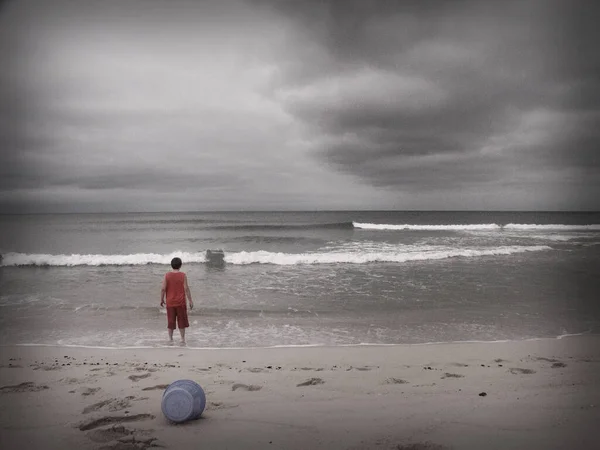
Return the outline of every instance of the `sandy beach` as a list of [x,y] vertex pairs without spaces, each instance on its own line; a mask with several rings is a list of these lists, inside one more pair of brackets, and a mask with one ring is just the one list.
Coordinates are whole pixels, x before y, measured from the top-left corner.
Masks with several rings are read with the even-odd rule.
[[[580,449],[595,448],[597,428],[600,421],[600,336],[575,336],[566,338],[512,342],[381,346],[195,350],[182,347],[151,349],[102,349],[25,346],[2,347],[0,365],[0,397],[1,449],[143,449],[147,448],[266,449]],[[170,423],[161,412],[160,399],[168,383],[185,378],[198,382],[206,391],[207,405],[200,419],[177,425]]]

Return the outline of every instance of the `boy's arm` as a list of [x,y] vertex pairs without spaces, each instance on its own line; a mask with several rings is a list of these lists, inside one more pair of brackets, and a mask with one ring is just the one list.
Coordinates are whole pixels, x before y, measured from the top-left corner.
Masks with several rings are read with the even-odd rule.
[[161,294],[160,305],[161,307],[165,305],[165,301],[166,287],[166,275],[163,279],[161,289]]
[[186,295],[189,301],[190,310],[191,309],[193,309],[193,303],[191,294],[190,289],[188,284],[187,275],[184,275],[184,286]]

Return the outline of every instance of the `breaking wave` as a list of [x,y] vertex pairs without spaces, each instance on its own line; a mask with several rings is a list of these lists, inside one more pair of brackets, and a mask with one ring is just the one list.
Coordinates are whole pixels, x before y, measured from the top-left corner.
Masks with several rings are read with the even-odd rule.
[[281,265],[312,264],[329,264],[342,263],[359,264],[377,262],[400,262],[430,260],[442,259],[456,257],[470,257],[504,255],[533,251],[551,250],[549,246],[506,246],[484,249],[449,249],[445,248],[437,250],[382,252],[373,251],[360,253],[340,252],[292,254],[261,251],[253,252],[239,252],[226,256],[225,261],[235,264],[251,264],[255,263]]
[[511,223],[502,225],[494,223],[486,224],[444,224],[440,225],[426,224],[380,224],[352,222],[354,228],[370,230],[412,230],[435,231],[466,231],[489,230],[529,230],[546,231],[559,230],[563,231],[567,230],[600,231],[600,224],[577,225],[561,224],[517,224]]
[[579,230],[584,231],[600,231],[600,224],[577,225],[563,224],[516,224],[510,223],[503,226],[504,229],[515,230],[557,230],[561,231],[566,230],[571,230],[575,231]]
[[[225,263],[236,265],[261,264],[287,265],[336,264],[336,263],[359,264],[378,262],[399,262],[433,260],[458,257],[468,258],[472,257],[506,255],[527,252],[551,250],[550,246],[506,246],[470,249],[466,248],[454,248],[429,246],[421,248],[412,248],[408,251],[402,249],[379,251],[375,250],[359,252],[337,251],[305,253],[285,253],[262,251],[225,253]],[[92,266],[115,265],[142,265],[153,264],[168,265],[173,257],[180,257],[187,263],[206,263],[205,253],[174,252],[170,254],[160,254],[146,253],[123,255],[81,254],[63,255],[7,253],[2,262],[2,266]]]
[[372,230],[409,230],[440,231],[447,230],[451,231],[462,230],[485,230],[500,229],[500,226],[496,224],[475,224],[467,225],[463,224],[449,225],[411,224],[383,224],[363,223],[353,222],[354,228]]
[[11,253],[5,254],[2,262],[2,266],[93,266],[116,265],[135,265],[158,264],[170,264],[171,259],[178,256],[188,263],[202,263],[206,261],[205,253],[175,252],[170,254],[143,253],[122,255],[86,254],[76,254],[66,255]]
[[279,230],[291,230],[314,229],[353,229],[353,222],[338,222],[336,223],[324,223],[302,224],[254,224],[232,225],[218,225],[206,227],[206,229],[222,230],[245,231]]

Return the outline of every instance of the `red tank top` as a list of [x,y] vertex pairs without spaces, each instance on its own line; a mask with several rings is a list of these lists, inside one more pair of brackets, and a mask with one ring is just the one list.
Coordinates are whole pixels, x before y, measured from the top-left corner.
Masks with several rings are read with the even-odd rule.
[[181,272],[169,272],[165,274],[166,284],[166,304],[168,307],[185,306],[186,297],[185,296],[185,287],[184,285],[185,273]]

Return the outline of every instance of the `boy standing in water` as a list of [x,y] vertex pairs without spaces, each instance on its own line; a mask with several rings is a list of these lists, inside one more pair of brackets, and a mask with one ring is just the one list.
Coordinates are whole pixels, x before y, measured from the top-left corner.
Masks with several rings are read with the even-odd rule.
[[165,306],[165,296],[166,298],[167,325],[170,342],[173,342],[173,333],[177,322],[181,338],[181,343],[185,345],[185,328],[189,327],[186,304],[186,295],[189,302],[190,310],[193,309],[193,303],[185,272],[179,272],[182,265],[182,260],[177,257],[172,259],[171,263],[172,271],[166,273],[162,283],[160,307]]

